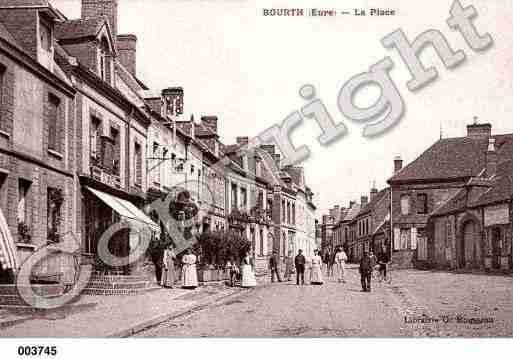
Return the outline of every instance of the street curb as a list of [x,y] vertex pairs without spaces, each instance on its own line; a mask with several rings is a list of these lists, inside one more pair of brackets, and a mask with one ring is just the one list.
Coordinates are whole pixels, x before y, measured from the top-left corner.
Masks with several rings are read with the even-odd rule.
[[247,293],[247,291],[240,291],[227,294],[225,293],[199,301],[192,306],[173,312],[161,315],[155,317],[130,326],[121,330],[112,333],[105,336],[107,338],[124,338],[132,336],[151,327],[156,326],[166,321],[178,318],[202,309],[217,302],[217,301],[231,297],[237,297]]

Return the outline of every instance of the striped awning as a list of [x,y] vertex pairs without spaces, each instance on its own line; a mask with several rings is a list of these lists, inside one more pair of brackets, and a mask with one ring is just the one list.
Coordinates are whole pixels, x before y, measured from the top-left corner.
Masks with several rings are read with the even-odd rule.
[[117,213],[121,216],[131,220],[137,223],[149,226],[152,230],[156,232],[160,232],[160,226],[153,221],[143,212],[130,202],[90,187],[86,187],[87,189],[103,202],[110,207]]
[[12,236],[9,229],[7,222],[0,207],[0,265],[2,269],[12,269],[16,273],[18,269],[19,265],[19,261],[17,256],[16,247]]

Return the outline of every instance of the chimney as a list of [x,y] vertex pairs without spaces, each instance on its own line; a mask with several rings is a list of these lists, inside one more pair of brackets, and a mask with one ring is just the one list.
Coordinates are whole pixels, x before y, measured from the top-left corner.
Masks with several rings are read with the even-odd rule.
[[196,132],[195,125],[195,121],[194,116],[195,115],[191,114],[190,121],[190,136],[194,139],[196,138],[195,134]]
[[486,175],[489,177],[495,175],[497,170],[498,156],[497,152],[495,148],[495,139],[493,138],[489,138],[489,143],[488,148],[486,154]]
[[272,154],[272,156],[275,162],[277,167],[278,167],[279,170],[280,168],[280,164],[281,158],[280,154]]
[[214,133],[217,134],[218,128],[218,117],[216,116],[203,116],[202,115],[201,120],[202,125],[210,130]]
[[475,139],[486,139],[490,137],[491,135],[491,124],[487,123],[482,124],[474,123],[475,124],[467,125],[467,137]]
[[183,106],[184,92],[182,87],[171,87],[162,90],[162,98],[164,103],[165,109],[163,112],[165,116],[178,116],[183,114]]
[[236,143],[239,145],[247,145],[249,141],[249,137],[245,136],[243,137],[236,137]]
[[357,203],[354,201],[350,201],[349,204],[349,208],[353,208],[353,206]]
[[81,0],[81,17],[84,19],[97,18],[102,17],[106,17],[109,23],[114,41],[116,41],[117,37],[118,8],[118,0]]
[[375,198],[378,193],[378,190],[377,189],[373,187],[372,189],[371,187],[370,194],[370,201],[371,201]]
[[366,196],[361,196],[361,206],[363,207],[367,205],[368,203],[368,197]]
[[273,145],[261,145],[260,148],[264,151],[271,155],[271,156],[275,154],[275,146]]
[[394,173],[396,173],[400,170],[402,169],[403,162],[401,156],[396,156],[394,159]]
[[136,76],[136,50],[137,36],[130,34],[125,34],[123,35],[118,35],[116,44],[118,53],[118,58],[122,65],[134,76]]
[[340,205],[335,205],[334,207],[333,216],[336,221],[339,218],[340,214]]

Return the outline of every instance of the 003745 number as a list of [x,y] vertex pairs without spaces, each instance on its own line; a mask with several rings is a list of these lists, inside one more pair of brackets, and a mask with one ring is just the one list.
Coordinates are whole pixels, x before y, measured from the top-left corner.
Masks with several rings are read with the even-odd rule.
[[21,356],[56,356],[57,354],[57,347],[55,346],[18,346],[18,355]]

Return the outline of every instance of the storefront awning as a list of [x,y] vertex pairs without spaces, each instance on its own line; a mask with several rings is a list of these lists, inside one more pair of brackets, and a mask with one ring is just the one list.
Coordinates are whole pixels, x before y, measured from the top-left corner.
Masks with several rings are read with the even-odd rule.
[[111,208],[117,213],[121,216],[129,219],[138,221],[151,227],[151,229],[158,232],[160,231],[160,227],[154,222],[143,212],[130,202],[119,198],[101,191],[85,186],[91,192],[103,202]]
[[13,270],[16,274],[19,264],[19,260],[17,256],[16,247],[12,236],[9,229],[7,222],[1,209],[0,210],[0,268]]

